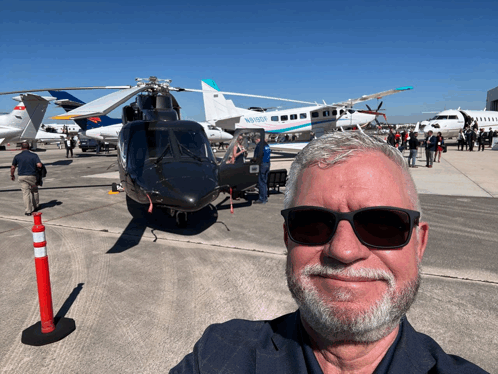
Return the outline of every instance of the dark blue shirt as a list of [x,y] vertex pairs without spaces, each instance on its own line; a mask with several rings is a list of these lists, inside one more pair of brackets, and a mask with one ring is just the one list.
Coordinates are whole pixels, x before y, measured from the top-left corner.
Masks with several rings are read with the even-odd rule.
[[[301,341],[303,353],[307,368],[309,374],[323,374],[323,372],[310,345],[309,338],[305,332],[301,322],[300,324],[299,334]],[[384,374],[388,373],[389,368],[393,359],[395,350],[401,337],[403,326],[400,322],[398,333],[396,338],[379,364],[376,368],[373,374]]]
[[12,165],[18,167],[18,176],[36,176],[37,163],[41,163],[40,159],[37,154],[33,153],[28,150],[25,150],[15,156],[13,160]]
[[262,162],[265,163],[270,163],[270,159],[271,149],[269,145],[265,142],[264,141],[260,141],[257,145],[254,152],[254,157],[258,157],[260,146],[262,143],[264,145],[263,158]]

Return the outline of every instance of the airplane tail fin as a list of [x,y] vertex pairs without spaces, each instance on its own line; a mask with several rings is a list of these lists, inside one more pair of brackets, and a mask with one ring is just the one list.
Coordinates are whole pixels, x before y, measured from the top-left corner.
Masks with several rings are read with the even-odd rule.
[[[73,120],[83,131],[104,126],[107,126],[115,124],[122,123],[122,119],[115,119],[104,115],[104,116],[86,118]],[[48,91],[51,95],[57,98],[55,104],[62,108],[67,112],[77,108],[85,104],[84,102],[72,95],[67,92],[63,91]]]
[[204,79],[202,82],[203,98],[205,111],[206,121],[211,122],[215,122],[221,120],[240,116],[249,111],[235,106],[232,100],[228,100],[219,92],[220,90],[214,80],[208,79]]
[[23,129],[20,138],[34,139],[35,138],[44,116],[49,102],[55,98],[51,97],[44,97],[33,94],[20,94],[22,95],[12,98],[19,102],[12,112],[2,117],[2,123],[14,128]]

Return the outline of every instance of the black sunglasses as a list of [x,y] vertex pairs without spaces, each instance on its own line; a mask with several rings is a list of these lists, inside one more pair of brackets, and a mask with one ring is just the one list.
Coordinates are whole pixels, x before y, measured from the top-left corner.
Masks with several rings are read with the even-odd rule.
[[326,244],[332,239],[341,220],[347,220],[351,225],[359,241],[366,246],[378,249],[400,249],[409,243],[414,225],[419,225],[420,212],[395,207],[383,206],[365,208],[350,212],[343,213],[316,206],[298,206],[281,211],[290,239],[298,244],[310,246],[317,246]]

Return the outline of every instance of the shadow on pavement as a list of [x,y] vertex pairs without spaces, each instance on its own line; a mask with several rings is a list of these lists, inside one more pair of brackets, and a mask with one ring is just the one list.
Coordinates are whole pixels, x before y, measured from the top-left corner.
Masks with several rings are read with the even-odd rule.
[[72,159],[67,159],[69,160],[61,160],[49,163],[43,164],[46,166],[66,166],[70,165],[73,161]]
[[57,313],[54,318],[54,323],[57,324],[60,319],[64,318],[72,305],[81,291],[84,284],[85,283],[79,283],[77,287],[75,287]]
[[40,204],[38,210],[39,211],[45,209],[50,208],[64,204],[60,201],[56,200],[51,200],[51,201],[43,203]]
[[116,158],[116,153],[112,154],[100,154],[102,153],[96,154],[97,153],[90,154],[84,153],[86,154],[75,154],[74,158],[80,158],[97,157],[111,157]]
[[175,217],[170,215],[166,210],[155,206],[152,213],[147,213],[148,205],[139,204],[127,197],[127,206],[130,213],[133,217],[121,235],[116,242],[107,252],[109,254],[123,252],[138,245],[146,229],[149,228],[155,237],[154,231],[159,231],[188,236],[196,235],[206,230],[216,222],[218,217],[217,209],[211,204],[196,212],[188,213],[188,220],[185,226],[181,227],[177,225]]

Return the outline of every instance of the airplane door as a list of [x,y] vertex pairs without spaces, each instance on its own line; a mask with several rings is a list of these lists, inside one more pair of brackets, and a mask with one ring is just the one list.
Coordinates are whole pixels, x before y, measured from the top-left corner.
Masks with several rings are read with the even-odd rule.
[[253,154],[257,145],[254,141],[256,134],[260,135],[261,139],[265,139],[265,133],[264,129],[240,129],[236,130],[224,156],[219,165],[219,175],[220,181],[219,185],[224,189],[232,188],[235,191],[243,191],[256,186],[258,182],[259,173],[259,169],[262,162],[264,149],[261,146],[257,155]]

